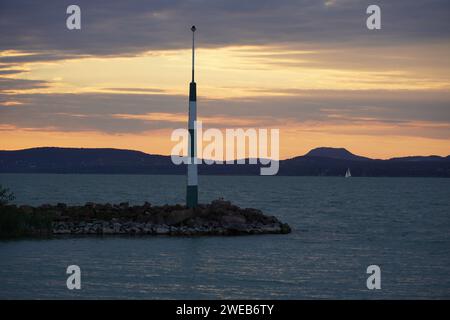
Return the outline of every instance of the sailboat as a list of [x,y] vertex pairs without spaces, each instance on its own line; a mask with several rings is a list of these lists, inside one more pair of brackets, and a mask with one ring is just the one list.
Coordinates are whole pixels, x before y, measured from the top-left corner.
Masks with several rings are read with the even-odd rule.
[[345,174],[345,178],[347,178],[351,177],[351,173],[349,168],[348,168]]

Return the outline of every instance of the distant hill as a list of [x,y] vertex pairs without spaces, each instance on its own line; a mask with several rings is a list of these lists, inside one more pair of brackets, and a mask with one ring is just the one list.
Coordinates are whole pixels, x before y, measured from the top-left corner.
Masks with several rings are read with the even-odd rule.
[[177,166],[173,166],[169,156],[155,155],[150,155],[139,151],[104,148],[66,148],[44,147],[13,151],[0,151],[0,172],[35,172],[40,173],[44,172],[53,173],[155,173],[166,173],[181,174],[182,170]]
[[328,158],[346,160],[369,160],[369,158],[359,156],[355,155],[344,148],[318,147],[320,148],[317,148],[313,149],[303,156],[306,157],[317,157]]
[[413,156],[394,158],[393,158],[389,160],[396,161],[411,161],[441,161],[447,159],[449,159],[450,156],[444,158],[439,156],[433,155],[431,156]]
[[[101,148],[64,148],[44,147],[13,151],[0,151],[0,173],[86,173],[131,174],[185,174],[186,170],[184,165],[174,165],[169,156],[147,154],[139,151]],[[450,156],[445,157],[435,156],[414,156],[381,160],[358,156],[342,148],[328,148],[323,147],[314,149],[302,156],[280,161],[280,169],[278,175],[297,176],[343,176],[349,167],[353,176],[442,177],[450,177]],[[201,164],[199,168],[199,174],[234,175],[259,175],[260,165],[211,165]]]

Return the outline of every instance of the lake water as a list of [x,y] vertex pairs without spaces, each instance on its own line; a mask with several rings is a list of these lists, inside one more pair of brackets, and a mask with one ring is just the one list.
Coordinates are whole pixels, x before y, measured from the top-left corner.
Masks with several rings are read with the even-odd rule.
[[[222,196],[241,206],[258,208],[290,224],[294,232],[288,235],[275,235],[224,237],[72,237],[47,240],[20,240],[0,242],[0,298],[108,298],[181,299],[240,298],[259,299],[357,298],[366,299],[450,298],[450,179],[416,178],[269,177],[249,177],[201,176],[200,181],[200,200],[205,203]],[[184,202],[185,180],[184,176],[105,175],[0,174],[0,184],[7,186],[16,193],[16,203],[33,205],[62,202],[78,205],[88,201],[117,203],[124,201],[139,204],[147,201],[156,204]],[[82,289],[70,291],[66,288],[66,267],[72,264],[79,265],[82,273]],[[368,290],[366,286],[366,267],[374,264],[381,267],[381,290]]]

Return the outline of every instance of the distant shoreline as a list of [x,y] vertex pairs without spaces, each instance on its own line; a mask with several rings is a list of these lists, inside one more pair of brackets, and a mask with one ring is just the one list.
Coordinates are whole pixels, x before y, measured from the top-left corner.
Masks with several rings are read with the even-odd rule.
[[[106,176],[108,175],[121,176],[119,175],[128,176],[140,176],[144,175],[153,176],[185,176],[185,174],[178,174],[165,173],[161,174],[155,173],[88,173],[66,172],[62,173],[58,172],[0,172],[0,175],[43,175],[87,175],[85,176],[94,175],[102,175]],[[221,177],[235,177],[239,176],[250,177],[266,178],[279,177],[289,177],[296,178],[294,177],[315,178],[344,178],[344,175],[281,175],[279,174],[271,176],[263,176],[252,174],[204,174],[204,176]],[[450,176],[352,176],[351,179],[366,178],[412,178],[410,179],[418,178],[441,179],[446,179],[450,178]]]
[[[186,166],[173,164],[170,156],[152,155],[137,151],[116,149],[49,148],[37,148],[14,151],[0,151],[0,173],[37,173],[60,174],[128,174],[186,175]],[[279,161],[279,167],[278,176],[344,176],[349,168],[353,177],[450,177],[450,156],[445,157],[435,156],[415,156],[383,160],[366,158],[354,154],[343,148],[316,148],[304,155],[289,159]],[[198,169],[200,175],[214,175],[247,176],[260,175],[261,164],[249,164],[246,158],[244,164],[199,164]]]

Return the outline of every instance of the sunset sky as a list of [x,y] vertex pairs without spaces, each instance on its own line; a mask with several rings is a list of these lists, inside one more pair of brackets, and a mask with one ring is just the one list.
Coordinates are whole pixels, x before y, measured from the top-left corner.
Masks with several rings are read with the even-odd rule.
[[[186,127],[190,70],[191,25],[196,24],[197,56],[198,115],[205,128],[280,128],[280,158],[305,154],[309,149],[321,146],[344,147],[359,155],[380,158],[410,155],[450,155],[450,0],[401,0],[391,1],[322,0],[265,1],[220,0],[74,1],[57,0],[49,1],[0,0],[0,149],[11,150],[40,146],[103,147],[133,149],[156,154],[169,154],[174,143],[169,140],[173,129]],[[378,4],[382,11],[382,29],[373,31],[366,29],[366,9],[369,4]],[[66,7],[74,3],[81,7],[82,30],[66,29]]]

